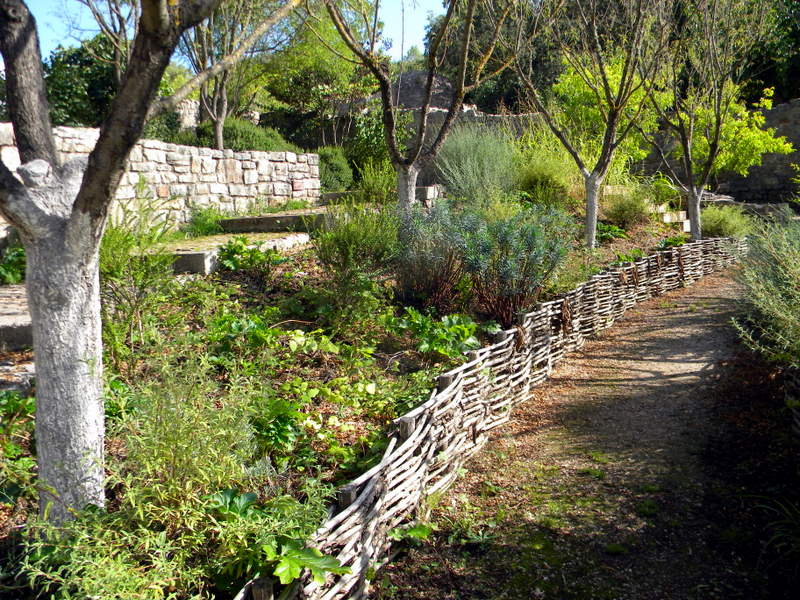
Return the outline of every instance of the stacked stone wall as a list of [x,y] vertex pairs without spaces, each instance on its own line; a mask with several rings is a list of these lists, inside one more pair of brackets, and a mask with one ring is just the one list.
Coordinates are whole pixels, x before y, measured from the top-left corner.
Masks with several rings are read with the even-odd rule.
[[775,129],[777,134],[786,137],[793,145],[796,151],[788,155],[774,154],[765,154],[762,159],[762,164],[751,168],[745,177],[731,175],[720,177],[719,191],[732,196],[739,201],[760,203],[765,202],[785,201],[800,192],[800,186],[792,181],[797,175],[793,168],[792,164],[800,164],[800,98],[775,106],[765,113],[766,126]]
[[[292,152],[239,152],[170,144],[154,140],[141,140],[134,146],[116,196],[116,209],[138,197],[148,197],[155,200],[156,209],[164,214],[176,225],[188,221],[192,209],[212,206],[224,211],[243,212],[257,202],[272,205],[296,199],[314,202],[319,198],[319,160],[317,154],[296,154]],[[98,129],[55,127],[54,134],[62,160],[88,154],[95,145],[99,133]],[[15,146],[11,125],[3,122],[0,126],[0,156],[8,167],[13,170],[19,166],[19,156]]]

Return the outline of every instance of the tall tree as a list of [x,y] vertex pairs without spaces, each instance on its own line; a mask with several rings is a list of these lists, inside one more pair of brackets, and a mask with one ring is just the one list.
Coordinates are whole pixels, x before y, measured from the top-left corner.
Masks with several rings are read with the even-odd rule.
[[[465,94],[485,81],[503,71],[511,62],[510,56],[500,61],[492,69],[488,67],[498,48],[498,40],[511,11],[513,0],[446,0],[447,9],[438,33],[429,44],[425,67],[427,71],[422,106],[411,138],[403,148],[398,139],[398,114],[392,89],[390,60],[381,51],[380,41],[379,0],[369,7],[347,2],[343,3],[351,15],[334,0],[323,0],[339,34],[353,54],[377,79],[381,98],[383,127],[390,157],[398,177],[398,198],[401,208],[407,209],[416,199],[416,181],[421,168],[433,159],[441,148],[463,105]],[[434,81],[448,53],[456,53],[458,68],[453,84],[453,95],[442,125],[434,134],[430,143],[426,141],[430,123],[428,119]],[[474,46],[473,25],[478,11],[484,11],[495,25],[478,49]],[[448,35],[451,25],[457,22],[464,23],[461,35],[453,39]],[[351,24],[358,22],[364,26],[366,36],[361,37]]]
[[[6,100],[22,164],[17,170],[18,179],[0,160],[0,213],[18,229],[28,258],[26,283],[32,320],[37,373],[36,441],[39,468],[40,512],[52,521],[61,522],[88,504],[104,506],[102,364],[98,264],[98,251],[109,208],[125,168],[128,155],[141,134],[149,111],[159,110],[152,107],[164,71],[182,33],[199,23],[215,8],[219,0],[141,0],[141,14],[127,67],[109,114],[101,126],[97,143],[89,156],[60,163],[49,116],[36,23],[23,0],[0,0],[0,49],[6,68]],[[273,22],[298,3],[289,0],[264,22]],[[161,103],[161,108],[170,108],[176,97]],[[187,96],[190,91],[186,84],[181,89]],[[196,76],[194,82],[208,75]]]
[[117,89],[119,88],[130,58],[135,34],[141,14],[141,3],[137,0],[77,0],[90,11],[102,35],[111,47],[111,52],[99,54],[95,56],[99,61],[112,65]]
[[[650,136],[650,140],[663,159],[663,164],[680,184],[686,197],[692,237],[698,240],[702,235],[700,202],[711,175],[725,167],[722,163],[729,144],[737,144],[745,131],[756,140],[760,151],[748,157],[749,163],[742,168],[742,160],[738,160],[738,170],[745,169],[758,160],[762,151],[781,151],[785,143],[748,118],[740,100],[745,77],[750,71],[755,50],[761,45],[772,28],[772,8],[769,3],[752,0],[680,0],[672,14],[671,41],[668,50],[662,53],[663,68],[657,80],[658,85],[650,90],[649,99],[660,118],[665,135]],[[668,159],[670,154],[679,160],[676,168]],[[730,132],[734,122],[738,131]]]
[[[573,159],[583,177],[585,192],[585,244],[594,248],[601,190],[616,154],[636,125],[648,104],[646,91],[652,82],[667,41],[667,22],[671,3],[667,0],[524,0],[517,5],[515,47],[516,71],[530,101]],[[572,125],[576,112],[569,110],[560,110],[558,104],[546,102],[536,84],[536,45],[542,37],[559,50],[568,69],[590,93],[599,125],[592,131]],[[587,134],[595,138],[587,144],[584,138]]]
[[[179,51],[197,74],[206,71],[237,50],[244,39],[254,32],[263,20],[263,15],[272,13],[279,4],[278,0],[223,0],[215,10],[199,25],[183,35],[179,44]],[[239,88],[249,85],[253,76],[258,77],[258,71],[247,69],[232,66],[222,70],[200,86],[201,108],[214,124],[215,144],[218,149],[224,148],[223,130],[225,120],[230,110],[229,99],[240,97],[240,89],[230,89],[237,84]],[[287,41],[289,36],[273,27],[264,31],[245,51],[245,56],[251,58],[259,54],[273,52]]]

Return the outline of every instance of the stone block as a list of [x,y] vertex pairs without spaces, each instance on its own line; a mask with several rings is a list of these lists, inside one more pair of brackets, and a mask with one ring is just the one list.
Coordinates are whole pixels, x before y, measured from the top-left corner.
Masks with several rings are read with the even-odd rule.
[[211,183],[209,186],[209,190],[211,194],[215,194],[228,195],[228,185],[221,183]]
[[15,139],[13,131],[13,127],[11,123],[0,123],[0,146],[15,146]]
[[0,149],[0,157],[5,165],[7,167],[12,171],[16,170],[21,165],[19,154],[17,148],[14,146],[6,146],[1,148]]
[[286,152],[268,152],[268,159],[274,163],[285,162],[286,158]]
[[230,184],[228,187],[230,196],[252,196],[251,192],[249,187],[244,185],[238,184]]
[[170,187],[170,191],[172,195],[185,196],[188,192],[188,186],[184,184],[174,184]]
[[292,181],[292,191],[295,192],[301,192],[305,190],[305,180],[300,179],[296,179]]
[[241,168],[246,170],[249,169],[254,169],[257,167],[257,163],[255,161],[249,160],[243,160],[241,163]]
[[285,197],[290,195],[291,191],[291,186],[286,182],[275,182],[273,186],[273,195],[280,197]]
[[146,160],[151,161],[157,163],[165,163],[166,159],[166,153],[162,150],[146,146],[145,147],[143,152]]
[[200,157],[202,168],[202,173],[214,173],[217,168],[217,161],[211,157],[207,156]]
[[319,156],[316,154],[308,154],[308,159],[307,161],[309,165],[319,165]]
[[216,173],[213,173],[209,174],[203,174],[199,177],[199,181],[206,183],[216,183],[218,179]]
[[258,194],[264,196],[268,196],[273,194],[273,183],[258,183],[257,188]]
[[196,273],[204,275],[208,275],[216,269],[217,265],[217,257],[218,251],[214,248],[213,250],[197,251],[176,252],[172,270],[176,273]]
[[287,163],[296,163],[297,161],[297,156],[295,153],[291,152],[286,152],[285,154]]
[[223,151],[222,149],[222,154],[225,159],[234,159],[234,151],[231,149],[224,149]]
[[162,184],[155,187],[157,197],[162,198],[168,198],[170,195],[170,186],[168,185]]
[[175,173],[191,173],[191,170],[189,165],[173,165],[172,168]]
[[148,167],[149,163],[141,161],[131,161],[128,165],[128,170],[134,172],[139,172],[146,171]]
[[197,181],[197,175],[190,173],[182,173],[177,176],[177,181],[181,183],[192,183]]
[[259,179],[259,175],[257,171],[253,169],[243,171],[243,182],[248,185],[257,183]]
[[116,199],[125,200],[131,199],[135,197],[135,189],[130,186],[120,185],[117,190],[115,197]]
[[270,174],[272,171],[272,165],[269,160],[265,159],[259,159],[257,162],[257,171],[259,174],[266,175]]
[[297,162],[300,163],[307,163],[308,161],[308,155],[306,154],[298,154],[297,157]]

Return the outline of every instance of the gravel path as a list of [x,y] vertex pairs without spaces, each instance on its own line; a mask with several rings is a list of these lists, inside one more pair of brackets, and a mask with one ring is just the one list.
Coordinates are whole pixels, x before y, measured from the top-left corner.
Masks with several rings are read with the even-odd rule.
[[548,382],[534,390],[533,398],[518,408],[513,421],[497,431],[485,449],[468,464],[465,475],[436,503],[427,517],[437,529],[425,542],[418,542],[377,576],[375,598],[549,598],[616,598],[636,600],[736,598],[777,598],[781,595],[767,589],[766,574],[750,553],[738,549],[749,537],[746,511],[728,513],[740,500],[739,484],[718,475],[717,461],[709,459],[709,445],[730,447],[718,414],[718,404],[740,393],[763,395],[768,391],[741,377],[740,350],[731,321],[739,307],[737,286],[726,276],[711,276],[687,289],[679,290],[639,305],[614,326],[563,362]]

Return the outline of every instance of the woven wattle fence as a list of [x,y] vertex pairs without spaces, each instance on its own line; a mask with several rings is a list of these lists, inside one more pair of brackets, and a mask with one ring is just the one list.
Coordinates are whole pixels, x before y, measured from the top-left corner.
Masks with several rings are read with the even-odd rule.
[[[467,354],[467,362],[439,376],[437,384],[428,401],[395,421],[396,427],[380,463],[338,491],[337,504],[309,544],[338,559],[352,573],[329,578],[323,586],[308,580],[300,592],[301,597],[322,600],[365,597],[367,588],[367,574],[386,561],[390,548],[389,531],[408,522],[425,497],[452,484],[462,464],[485,444],[490,431],[509,420],[512,408],[528,398],[530,388],[546,380],[555,366],[567,353],[580,348],[589,337],[608,327],[636,303],[692,283],[703,276],[732,264],[745,246],[726,239],[708,239],[655,253],[634,262],[606,269],[563,296],[537,305],[533,311],[519,316],[517,327],[498,333],[493,344]],[[248,596],[246,588],[238,597]]]

